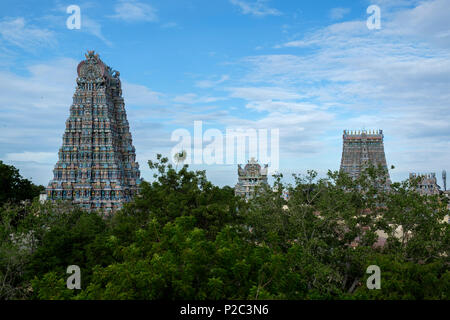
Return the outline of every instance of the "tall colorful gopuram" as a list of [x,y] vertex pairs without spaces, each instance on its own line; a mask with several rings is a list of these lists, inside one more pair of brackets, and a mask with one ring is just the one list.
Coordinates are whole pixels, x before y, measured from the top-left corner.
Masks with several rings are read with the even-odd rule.
[[59,159],[53,170],[54,177],[49,183],[47,189],[47,199],[52,200],[70,200],[89,210],[102,209],[106,211],[111,211],[122,207],[123,203],[130,201],[138,192],[140,181],[140,174],[125,109],[119,72],[112,69],[104,63],[94,51],[87,51],[86,59],[80,62],[77,68],[77,85],[63,137],[63,143],[58,153]]
[[340,170],[345,172],[354,179],[358,178],[361,172],[370,165],[377,167],[380,165],[385,169],[388,176],[388,182],[390,183],[384,148],[384,138],[382,130],[369,131],[365,130],[355,131],[344,130],[343,135],[343,147]]

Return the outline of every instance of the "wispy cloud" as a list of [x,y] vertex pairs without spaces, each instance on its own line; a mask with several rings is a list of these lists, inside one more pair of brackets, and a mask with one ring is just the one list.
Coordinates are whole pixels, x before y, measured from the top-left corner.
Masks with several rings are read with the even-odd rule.
[[100,15],[94,13],[94,9],[97,7],[95,3],[91,2],[85,2],[80,5],[80,29],[67,29],[66,24],[69,14],[67,11],[68,6],[58,2],[49,12],[42,16],[33,18],[41,24],[45,24],[49,28],[58,34],[65,29],[70,33],[82,32],[93,36],[101,40],[108,46],[112,46],[112,42],[103,35],[102,20]]
[[301,95],[286,88],[274,87],[234,87],[225,89],[230,92],[230,96],[234,98],[241,98],[247,100],[265,101],[268,100],[292,100],[301,98]]
[[[397,10],[383,16],[384,22],[382,29],[375,32],[367,29],[364,21],[348,21],[334,24],[318,30],[299,39],[280,44],[280,50],[289,47],[289,53],[248,57],[244,62],[249,68],[249,72],[242,78],[249,83],[264,83],[279,88],[291,88],[334,119],[325,126],[336,136],[334,143],[338,142],[338,134],[343,129],[367,127],[385,129],[388,162],[395,164],[399,171],[416,170],[436,170],[450,159],[450,115],[447,110],[450,97],[450,61],[449,44],[445,30],[450,30],[450,21],[445,18],[445,0],[423,1],[415,7]],[[276,102],[272,100],[263,103],[257,100],[246,105],[261,110],[274,110],[278,107],[279,112],[288,114],[299,102]],[[292,48],[299,48],[298,55]],[[311,49],[305,55],[304,48]],[[337,155],[332,161],[337,164]]]
[[337,7],[339,8],[335,8],[331,9],[330,14],[331,19],[335,20],[339,20],[341,19],[350,12],[350,9],[348,8],[343,8]]
[[214,87],[230,79],[229,75],[222,75],[219,79],[215,80],[201,80],[196,82],[195,85],[200,88],[209,88]]
[[5,18],[0,21],[0,34],[3,41],[26,50],[32,50],[38,47],[49,46],[54,46],[56,43],[56,38],[53,31],[43,28],[39,28],[33,25],[29,25],[23,17],[16,18]]
[[84,32],[86,32],[93,35],[103,41],[106,45],[111,46],[112,46],[112,42],[110,41],[103,35],[102,28],[101,24],[95,20],[92,19],[86,15],[82,15],[82,25],[80,30]]
[[109,17],[129,22],[154,22],[158,21],[157,11],[155,8],[148,4],[134,0],[121,0],[114,6],[115,14]]
[[162,103],[161,99],[163,96],[163,94],[151,90],[147,87],[143,85],[134,84],[123,81],[122,83],[123,91],[123,95],[127,105],[146,106],[150,106],[160,104]]
[[450,2],[447,0],[436,0],[432,1],[426,1],[409,10],[404,10],[398,13],[392,21],[389,21],[384,29],[386,33],[395,36],[406,36],[410,38],[419,38],[419,40],[430,42],[438,45],[442,47],[450,48],[450,29],[449,8]]
[[53,165],[55,161],[57,158],[57,154],[54,152],[37,152],[23,151],[25,152],[13,153],[7,153],[4,158],[5,160],[10,161],[28,162],[31,161],[38,163],[47,164]]
[[196,104],[209,103],[218,101],[226,99],[223,97],[201,96],[200,96],[194,93],[186,93],[188,94],[179,95],[173,98],[174,103],[189,104]]
[[54,164],[51,157],[56,160],[65,122],[69,114],[69,108],[73,91],[77,62],[72,59],[56,59],[48,63],[40,63],[27,68],[27,75],[18,75],[12,72],[0,71],[0,158],[18,167],[23,175],[28,178],[32,177],[36,183],[46,184],[52,175],[52,168]]
[[271,15],[277,16],[282,14],[281,13],[278,9],[270,8],[267,4],[267,0],[258,0],[254,1],[240,0],[230,0],[230,2],[234,5],[238,6],[243,14],[248,14],[261,17]]

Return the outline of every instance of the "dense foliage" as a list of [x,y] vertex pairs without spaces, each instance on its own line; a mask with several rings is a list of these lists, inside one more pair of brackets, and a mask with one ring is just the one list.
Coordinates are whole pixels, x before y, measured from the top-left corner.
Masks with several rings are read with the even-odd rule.
[[0,159],[0,206],[3,206],[6,202],[17,203],[21,201],[27,200],[31,200],[36,197],[39,196],[40,192],[44,190],[44,187],[35,185],[27,179],[25,179],[19,174],[19,170],[12,166],[4,164]]
[[[450,245],[450,226],[442,220],[448,212],[443,196],[424,197],[416,194],[413,180],[392,184],[389,193],[383,188],[384,176],[379,169],[370,168],[357,182],[337,172],[329,172],[326,178],[318,179],[315,171],[296,177],[294,185],[285,185],[281,176],[277,176],[273,187],[260,189],[257,197],[248,203],[234,196],[234,190],[229,187],[219,188],[207,180],[204,171],[191,172],[186,165],[180,171],[173,168],[159,155],[156,162],[149,161],[150,168],[155,171],[154,183],[143,182],[140,196],[122,210],[111,216],[85,212],[67,203],[41,204],[37,201],[20,206],[5,204],[0,213],[0,297],[4,299],[450,299],[450,276],[448,256]],[[66,267],[77,264],[81,269],[82,290],[66,289]],[[369,290],[366,286],[368,265],[378,265],[381,270],[381,290]],[[390,237],[383,247],[375,246],[380,230]],[[283,190],[289,190],[289,200],[282,197]]]

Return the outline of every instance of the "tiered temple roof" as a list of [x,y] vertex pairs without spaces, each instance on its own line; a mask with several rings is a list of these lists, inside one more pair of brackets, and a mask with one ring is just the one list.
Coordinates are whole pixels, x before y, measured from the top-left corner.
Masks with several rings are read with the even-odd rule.
[[416,173],[410,173],[409,175],[410,179],[418,179],[418,181],[417,192],[423,195],[427,195],[440,194],[440,187],[437,183],[436,173],[422,173],[424,174]]
[[389,179],[389,177],[384,148],[383,138],[384,138],[382,130],[366,130],[354,131],[344,130],[343,135],[343,149],[340,169],[354,178],[358,178],[361,172],[371,164],[376,167],[380,165],[385,169]]
[[80,62],[77,68],[77,86],[70,109],[70,115],[66,122],[66,127],[63,137],[63,144],[58,153],[59,159],[53,170],[54,177],[49,183],[47,189],[47,198],[51,200],[70,200],[89,210],[96,209],[102,209],[109,211],[122,207],[123,203],[131,200],[133,196],[137,194],[140,182],[140,174],[125,109],[119,72],[112,69],[104,63],[94,51],[87,51],[86,59]]
[[242,165],[238,165],[238,182],[235,187],[235,194],[241,196],[245,197],[247,199],[251,198],[255,195],[255,191],[256,187],[263,184],[267,184],[268,166],[266,163],[263,168],[262,168],[254,158],[251,158],[245,166],[243,170],[241,166]]

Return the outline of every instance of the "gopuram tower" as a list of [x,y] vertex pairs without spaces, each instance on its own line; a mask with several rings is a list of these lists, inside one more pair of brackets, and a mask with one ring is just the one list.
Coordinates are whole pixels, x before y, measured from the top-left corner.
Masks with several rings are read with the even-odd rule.
[[377,167],[380,165],[386,170],[388,181],[390,183],[384,148],[383,138],[384,140],[383,130],[369,131],[365,130],[359,131],[354,131],[344,130],[343,135],[343,149],[340,170],[347,173],[350,176],[355,179],[359,177],[361,172],[370,165]]
[[235,195],[241,196],[248,200],[254,196],[256,191],[256,187],[263,184],[267,184],[268,166],[266,163],[262,169],[261,165],[252,157],[245,166],[243,170],[241,166],[242,165],[238,165],[238,182],[235,187]]
[[49,183],[47,189],[47,199],[52,200],[70,200],[89,210],[102,209],[106,211],[112,211],[122,207],[123,203],[130,201],[133,196],[137,194],[140,182],[140,173],[126,115],[120,80],[118,71],[113,70],[102,61],[94,51],[87,51],[86,59],[80,62],[77,68],[77,85],[63,137],[63,143],[58,153],[59,159],[53,170],[54,177]]

